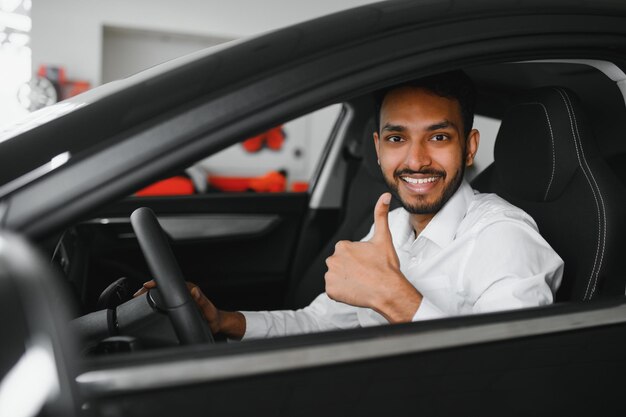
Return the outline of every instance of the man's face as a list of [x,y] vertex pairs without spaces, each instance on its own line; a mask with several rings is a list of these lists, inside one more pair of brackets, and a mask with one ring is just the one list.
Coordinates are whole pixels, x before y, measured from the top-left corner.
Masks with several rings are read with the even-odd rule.
[[478,131],[472,130],[467,139],[463,133],[463,124],[460,107],[457,100],[440,97],[425,89],[412,87],[403,87],[389,92],[383,101],[380,116],[380,132],[373,133],[380,165],[385,180],[392,191],[408,211],[414,214],[433,214],[439,211],[459,187],[463,178],[465,166],[471,165],[478,145],[479,136]]

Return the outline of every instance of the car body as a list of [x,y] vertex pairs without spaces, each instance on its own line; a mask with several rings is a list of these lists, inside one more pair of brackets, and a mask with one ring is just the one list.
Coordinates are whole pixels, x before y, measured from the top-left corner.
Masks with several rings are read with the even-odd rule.
[[[37,262],[39,271],[23,270],[26,293],[38,293],[37,277],[68,282],[80,290],[77,308],[84,314],[94,310],[99,293],[121,274],[139,279],[149,274],[127,220],[134,208],[150,206],[163,221],[198,229],[246,221],[255,226],[240,234],[214,233],[181,237],[173,246],[185,277],[192,277],[221,306],[228,309],[271,309],[302,306],[304,298],[285,299],[346,215],[342,203],[353,172],[343,150],[349,138],[369,119],[367,98],[374,90],[413,78],[463,67],[479,88],[478,113],[501,120],[511,97],[529,88],[558,84],[572,89],[586,102],[602,155],[619,177],[623,144],[626,49],[626,6],[618,2],[515,1],[429,2],[388,1],[339,13],[224,47],[200,52],[92,91],[33,115],[29,122],[1,135],[0,223],[14,249],[4,249],[3,257],[28,262],[33,244],[50,258],[59,246],[66,253],[62,279]],[[74,353],[60,334],[51,336],[68,413],[116,416],[181,415],[393,415],[620,415],[626,332],[626,306],[623,289],[585,302],[567,299],[548,307],[239,343],[182,346],[85,357]],[[170,197],[126,197],[159,179],[165,178],[234,143],[314,110],[336,103],[345,103],[308,193],[246,194],[204,194]],[[31,317],[39,312],[7,304],[7,315]],[[38,296],[37,303],[49,304],[48,314],[55,309],[56,299]],[[33,339],[26,329],[20,341]]]

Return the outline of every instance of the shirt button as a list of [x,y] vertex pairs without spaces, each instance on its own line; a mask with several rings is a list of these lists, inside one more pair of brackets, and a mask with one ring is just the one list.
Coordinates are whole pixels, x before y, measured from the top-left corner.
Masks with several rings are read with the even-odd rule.
[[415,263],[417,260],[418,259],[414,256],[413,256],[410,258],[411,262]]

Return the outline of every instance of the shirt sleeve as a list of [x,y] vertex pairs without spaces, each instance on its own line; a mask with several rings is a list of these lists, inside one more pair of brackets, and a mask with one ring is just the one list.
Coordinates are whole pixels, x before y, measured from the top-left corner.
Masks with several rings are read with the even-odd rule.
[[[247,311],[241,311],[246,320],[246,330],[242,340],[276,337],[324,331],[355,328],[360,326],[358,315],[359,308],[335,301],[329,298],[326,293],[322,293],[308,306],[302,309],[294,311],[290,310],[262,311],[257,312]],[[374,234],[374,225],[372,225],[367,235],[361,241],[369,241]],[[397,215],[397,211],[392,211],[389,218],[390,224]]]
[[450,315],[443,311],[430,301],[428,298],[424,297],[421,303],[412,319],[412,321],[430,320],[433,319],[448,317]]
[[501,221],[488,226],[477,235],[473,248],[468,254],[463,272],[463,284],[467,297],[467,301],[473,305],[472,312],[477,313],[531,307],[551,304],[554,300],[554,295],[561,281],[563,269],[563,261],[535,229],[528,224],[521,221]]
[[302,309],[293,311],[289,310],[265,311],[254,312],[242,311],[246,321],[246,332],[241,340],[275,337],[358,327],[357,308],[346,304],[337,302],[329,298],[326,293],[322,293],[308,306]]

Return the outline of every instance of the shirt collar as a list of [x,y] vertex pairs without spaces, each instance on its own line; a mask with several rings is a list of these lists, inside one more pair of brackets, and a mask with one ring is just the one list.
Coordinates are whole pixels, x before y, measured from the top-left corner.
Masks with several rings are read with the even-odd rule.
[[466,214],[474,195],[473,191],[467,182],[463,180],[460,187],[450,199],[432,219],[420,235],[432,241],[440,247],[444,247],[451,243],[454,239],[459,226]]
[[[428,239],[442,248],[448,245],[454,240],[458,227],[468,211],[469,206],[473,199],[474,193],[470,185],[464,179],[457,190],[449,200],[427,225],[425,229],[421,232],[420,237]],[[406,220],[406,228],[399,238],[398,243],[402,244],[412,235],[413,231],[410,221],[410,215],[407,211],[403,209],[403,214]]]

